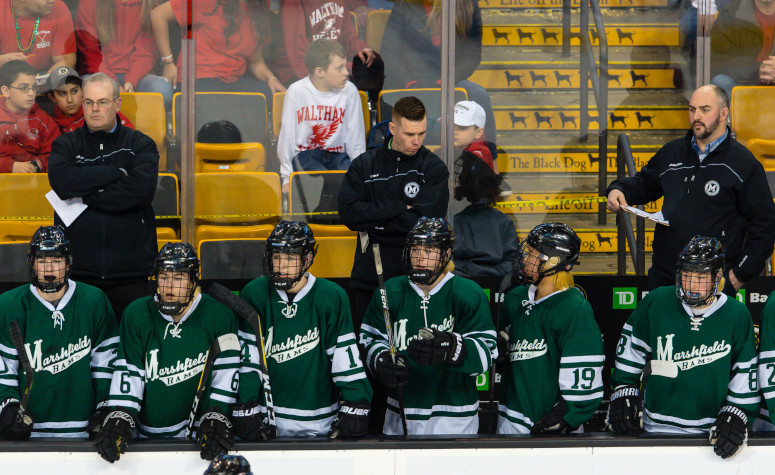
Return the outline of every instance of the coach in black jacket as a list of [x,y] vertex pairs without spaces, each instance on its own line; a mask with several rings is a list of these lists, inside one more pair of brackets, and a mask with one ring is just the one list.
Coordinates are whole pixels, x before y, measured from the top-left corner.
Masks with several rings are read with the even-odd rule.
[[684,138],[675,140],[662,147],[643,169],[633,177],[611,183],[607,192],[609,210],[618,211],[621,204],[644,204],[664,197],[662,211],[670,226],[656,225],[653,246],[652,266],[649,272],[649,290],[664,285],[675,285],[675,266],[680,252],[694,235],[717,237],[723,244],[726,256],[725,275],[727,282],[724,291],[732,295],[748,280],[759,274],[772,253],[775,236],[775,207],[763,167],[747,149],[731,137],[726,125],[729,112],[726,91],[711,84],[698,88],[692,95],[689,106],[691,129]]
[[[402,253],[407,234],[421,216],[445,217],[449,196],[448,184],[449,172],[440,158],[422,146],[426,130],[426,115],[424,105],[416,97],[405,97],[396,102],[392,110],[391,135],[384,145],[366,152],[352,161],[342,183],[338,197],[339,215],[349,229],[360,232],[350,282],[354,297],[352,302],[354,330],[359,334],[364,312],[374,291],[378,286],[372,244],[379,243],[385,280],[403,274]],[[368,235],[368,246],[364,241]]]
[[[153,271],[157,246],[154,210],[151,205],[157,186],[159,155],[154,141],[141,132],[122,126],[116,115],[121,103],[118,84],[108,76],[97,72],[83,81],[85,125],[70,133],[61,136],[54,142],[49,160],[49,180],[52,188],[62,200],[80,197],[88,207],[65,231],[73,246],[73,278],[101,288],[106,293],[119,319],[125,307],[135,299],[150,294],[149,277]],[[54,223],[64,225],[57,213]]]

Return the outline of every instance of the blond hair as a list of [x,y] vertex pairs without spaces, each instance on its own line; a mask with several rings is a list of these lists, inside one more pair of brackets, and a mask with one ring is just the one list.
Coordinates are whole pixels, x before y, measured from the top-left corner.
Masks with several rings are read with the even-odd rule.
[[[561,271],[546,277],[552,279],[555,290],[564,290],[574,286],[574,278],[570,271]],[[560,263],[560,258],[556,256],[552,256],[542,265],[542,270],[556,266]]]

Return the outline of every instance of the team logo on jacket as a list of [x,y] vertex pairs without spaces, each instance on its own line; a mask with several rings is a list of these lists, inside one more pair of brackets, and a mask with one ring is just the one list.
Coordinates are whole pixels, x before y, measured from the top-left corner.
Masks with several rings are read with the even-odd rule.
[[719,193],[720,189],[720,186],[718,182],[714,180],[710,180],[705,184],[704,189],[705,193],[709,196],[715,196]]
[[267,357],[272,357],[276,362],[281,363],[289,361],[301,355],[310,351],[319,345],[320,338],[320,333],[318,327],[308,330],[306,334],[302,335],[295,335],[293,338],[289,337],[283,342],[279,343],[274,343],[274,326],[268,329],[266,345],[267,349]]
[[420,188],[419,184],[415,182],[410,182],[406,184],[404,188],[404,192],[407,197],[412,198],[416,197],[419,192]]
[[206,352],[200,352],[198,356],[194,358],[186,358],[183,360],[179,360],[173,365],[165,367],[159,367],[158,358],[159,349],[155,349],[148,352],[146,356],[145,367],[145,380],[146,382],[159,380],[167,386],[172,386],[190,379],[199,375],[204,368],[207,357]]
[[509,345],[509,361],[519,361],[541,357],[547,353],[547,345],[544,338],[540,340],[535,339],[531,342],[525,339],[521,339]]
[[711,345],[700,344],[699,346],[695,345],[690,349],[685,351],[674,351],[673,344],[674,334],[669,334],[664,337],[660,336],[657,337],[657,360],[675,363],[678,369],[683,370],[689,370],[698,366],[710,364],[728,355],[731,350],[731,345],[722,340],[717,340]]
[[26,135],[29,139],[34,140],[38,140],[40,136],[39,129],[35,128],[31,128],[27,131]]
[[90,354],[91,350],[91,339],[85,335],[75,343],[71,343],[55,352],[44,357],[42,351],[41,345],[43,340],[39,339],[34,342],[34,346],[33,350],[28,342],[25,345],[27,355],[35,372],[49,371],[52,374],[57,374],[67,369],[75,363]]

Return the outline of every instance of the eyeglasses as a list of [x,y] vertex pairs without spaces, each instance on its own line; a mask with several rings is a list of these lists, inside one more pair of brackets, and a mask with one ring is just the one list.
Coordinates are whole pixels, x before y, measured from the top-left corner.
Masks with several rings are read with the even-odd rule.
[[96,104],[100,109],[107,106],[111,103],[115,101],[117,99],[110,100],[106,99],[102,99],[98,101],[94,101],[86,99],[84,100],[83,101],[83,105],[88,108],[93,108]]
[[15,89],[19,91],[24,94],[29,94],[30,92],[37,93],[38,89],[38,86],[29,86],[24,85],[20,86],[9,86],[10,88]]

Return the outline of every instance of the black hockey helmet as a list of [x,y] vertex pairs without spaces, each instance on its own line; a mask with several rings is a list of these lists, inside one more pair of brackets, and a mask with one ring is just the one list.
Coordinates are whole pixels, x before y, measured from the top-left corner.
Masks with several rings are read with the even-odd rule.
[[[714,298],[718,291],[725,259],[725,254],[722,245],[718,239],[711,237],[705,237],[697,235],[690,240],[679,256],[676,267],[676,294],[688,307],[702,307],[706,305]],[[695,290],[701,285],[699,281],[702,274],[708,274],[713,282],[712,290],[703,296],[701,291],[694,292],[684,287],[683,272],[690,272],[694,274],[688,282]]]
[[252,475],[250,464],[243,456],[239,455],[220,454],[214,458],[204,473],[204,475]]
[[[404,269],[410,281],[416,284],[425,285],[433,283],[441,274],[451,258],[454,237],[450,224],[443,218],[421,217],[407,236],[403,252],[403,261]],[[439,257],[428,263],[429,267],[414,268],[412,261],[412,249],[420,245],[440,249]]]
[[[530,231],[527,237],[520,245],[519,250],[515,255],[513,266],[514,282],[527,281],[537,285],[544,277],[553,275],[559,272],[570,271],[574,265],[579,263],[578,259],[581,246],[581,241],[573,230],[566,223],[542,223]],[[526,272],[527,266],[537,265],[537,277],[534,281]],[[559,263],[547,269],[545,264],[553,257],[559,258]],[[536,257],[529,254],[531,249],[538,251],[537,262],[527,262]]]
[[[153,300],[160,312],[170,316],[175,316],[181,313],[189,304],[193,298],[199,282],[199,268],[200,262],[192,245],[186,242],[178,243],[168,242],[161,249],[156,259],[154,274],[155,287]],[[159,277],[161,273],[166,271],[177,272],[186,272],[190,279],[185,283],[186,293],[184,301],[169,301],[159,291]],[[173,285],[179,285],[173,281]]]
[[[286,291],[292,288],[297,282],[301,280],[307,270],[311,266],[317,250],[316,241],[312,231],[306,223],[282,220],[275,228],[267,240],[264,258],[264,272],[277,289]],[[273,258],[274,254],[296,254],[301,257],[297,264],[285,269],[275,269]]]
[[[70,242],[61,226],[41,226],[34,234],[29,244],[28,255],[28,265],[32,278],[32,284],[43,292],[48,293],[55,293],[62,289],[65,285],[69,276],[72,260],[72,254]],[[45,258],[48,257],[65,257],[65,268],[63,274],[53,275],[45,274],[42,279],[36,271],[35,260],[38,258]]]

